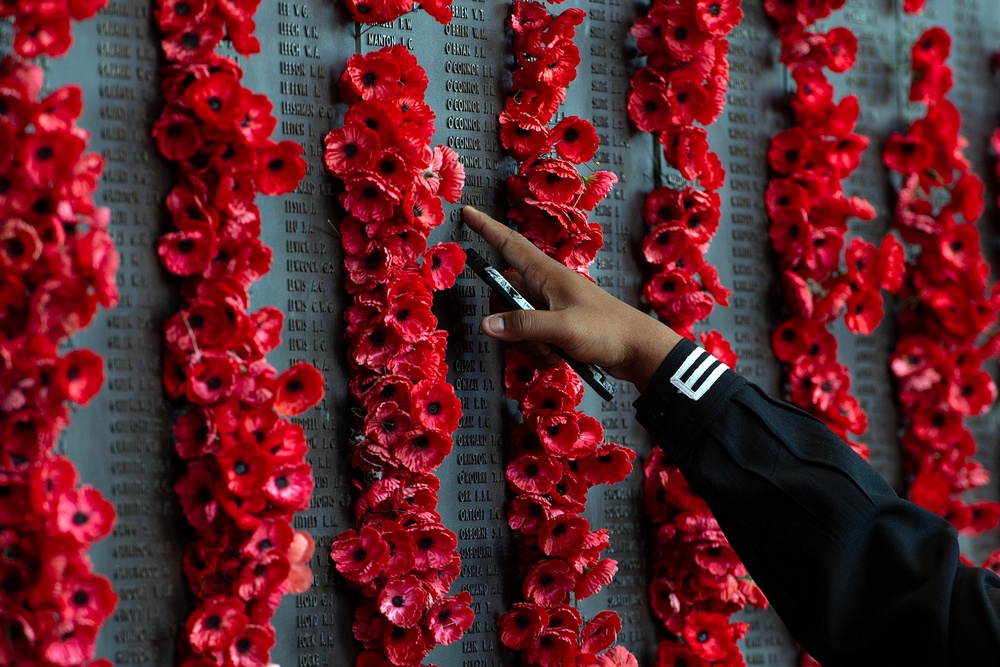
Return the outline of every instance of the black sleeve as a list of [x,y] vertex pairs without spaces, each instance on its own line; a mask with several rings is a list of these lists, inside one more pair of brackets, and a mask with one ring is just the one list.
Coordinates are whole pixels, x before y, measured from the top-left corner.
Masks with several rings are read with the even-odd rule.
[[825,667],[871,665],[1000,665],[1000,579],[992,571],[961,565],[955,529],[943,519],[898,497],[890,486],[821,421],[769,396],[686,339],[671,352],[635,405],[638,419],[712,509],[728,539],[795,639]]

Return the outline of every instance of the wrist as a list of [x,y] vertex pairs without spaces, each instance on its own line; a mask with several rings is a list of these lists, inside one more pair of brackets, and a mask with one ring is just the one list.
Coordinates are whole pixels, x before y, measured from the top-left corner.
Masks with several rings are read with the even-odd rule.
[[634,344],[623,379],[632,383],[640,393],[644,392],[658,368],[681,339],[680,335],[663,323],[651,317],[645,316],[644,326],[632,329]]

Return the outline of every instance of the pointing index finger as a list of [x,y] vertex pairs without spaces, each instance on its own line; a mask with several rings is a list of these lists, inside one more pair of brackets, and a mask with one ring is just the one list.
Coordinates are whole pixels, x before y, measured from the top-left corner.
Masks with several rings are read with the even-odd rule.
[[505,259],[516,271],[522,275],[552,268],[549,263],[562,267],[557,261],[547,256],[519,233],[471,206],[467,206],[463,208],[463,217],[467,225],[491,245],[499,250]]

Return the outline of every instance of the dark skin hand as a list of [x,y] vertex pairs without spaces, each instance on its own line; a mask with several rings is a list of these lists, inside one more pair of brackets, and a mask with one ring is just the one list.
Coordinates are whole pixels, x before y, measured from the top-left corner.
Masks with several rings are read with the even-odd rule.
[[663,323],[613,297],[592,282],[546,255],[520,234],[472,207],[462,209],[466,224],[500,252],[516,273],[508,278],[539,310],[492,313],[481,322],[481,329],[487,336],[509,343],[534,341],[536,355],[550,351],[549,345],[557,346],[579,361],[599,365],[614,377],[633,384],[643,392],[658,367],[680,339],[679,335]]

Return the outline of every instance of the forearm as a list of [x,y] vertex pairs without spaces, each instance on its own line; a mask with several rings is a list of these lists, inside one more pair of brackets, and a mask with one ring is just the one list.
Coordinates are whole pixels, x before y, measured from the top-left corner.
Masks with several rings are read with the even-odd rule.
[[707,378],[690,382],[693,364],[681,371],[695,346],[685,341],[668,357],[637,404],[638,417],[676,463],[692,487],[708,502],[732,545],[796,638],[826,667],[842,664],[905,664],[907,656],[913,664],[970,664],[960,652],[971,646],[1000,665],[998,580],[991,572],[960,566],[954,530],[945,521],[897,497],[891,488],[822,423],[796,409],[769,398],[730,370],[719,374],[695,400]]

